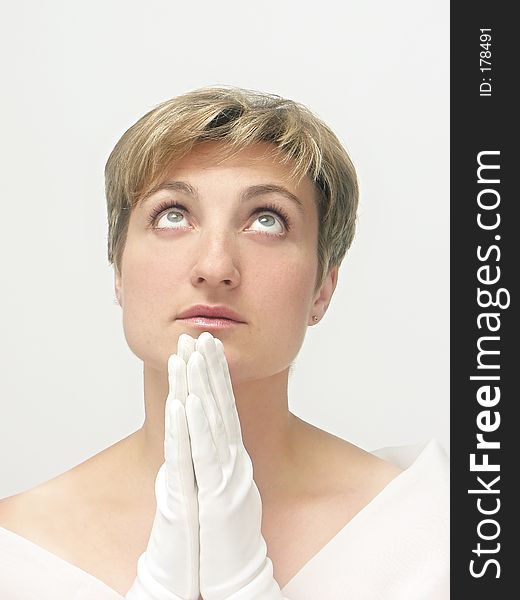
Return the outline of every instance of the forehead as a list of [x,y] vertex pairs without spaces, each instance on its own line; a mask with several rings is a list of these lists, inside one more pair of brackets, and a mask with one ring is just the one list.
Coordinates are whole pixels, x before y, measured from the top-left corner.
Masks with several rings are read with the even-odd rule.
[[238,171],[245,176],[250,176],[282,182],[289,187],[313,194],[314,185],[309,177],[305,176],[299,181],[291,175],[295,164],[290,159],[283,161],[284,156],[275,145],[264,142],[256,142],[238,150],[233,150],[231,146],[224,141],[206,141],[197,144],[183,157],[171,165],[167,172],[166,179],[175,174],[188,173],[193,175],[211,174],[211,171],[218,170],[225,172]]

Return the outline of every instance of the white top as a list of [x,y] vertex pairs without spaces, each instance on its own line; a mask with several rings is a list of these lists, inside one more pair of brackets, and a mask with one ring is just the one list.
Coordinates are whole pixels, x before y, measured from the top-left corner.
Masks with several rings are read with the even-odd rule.
[[[290,600],[443,600],[449,599],[449,463],[447,455],[437,441],[432,440],[421,450],[416,446],[386,448],[372,453],[405,469],[395,478],[298,572],[282,590],[284,597]],[[122,600],[122,596],[92,575],[17,534],[0,527],[0,600]]]

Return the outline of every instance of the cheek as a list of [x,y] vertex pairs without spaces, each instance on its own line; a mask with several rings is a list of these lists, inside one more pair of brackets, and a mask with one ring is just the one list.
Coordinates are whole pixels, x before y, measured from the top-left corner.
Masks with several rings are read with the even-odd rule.
[[286,332],[305,326],[305,316],[308,312],[310,300],[310,287],[311,277],[304,277],[302,272],[293,271],[289,270],[283,275],[271,284],[269,288],[266,284],[262,296],[262,302],[265,307],[269,307],[269,313],[275,318],[268,320],[277,328]]
[[265,375],[283,370],[288,367],[300,351],[307,329],[307,321],[313,298],[313,289],[317,266],[317,260],[300,256],[297,260],[281,260],[275,264],[273,268],[266,268],[257,263],[255,270],[255,278],[250,280],[251,297],[254,301],[257,320],[255,324],[259,335],[257,341],[261,344]]
[[172,286],[175,282],[175,277],[169,272],[173,270],[171,265],[161,264],[157,261],[145,260],[141,257],[131,263],[132,267],[124,271],[125,293],[125,308],[130,312],[138,310],[141,318],[146,318],[154,316],[155,310],[161,306],[170,304],[173,312]]
[[273,310],[283,313],[287,319],[297,321],[304,312],[308,311],[312,296],[317,267],[317,258],[310,253],[301,253],[292,255],[280,256],[275,260],[264,262],[257,260],[254,269],[250,270],[254,273],[254,285],[259,297]]
[[124,297],[123,308],[123,325],[125,338],[131,350],[142,360],[151,360],[159,365],[167,359],[162,356],[176,351],[176,340],[168,339],[167,348],[161,348],[164,341],[159,339],[161,333],[165,333],[175,317],[179,301],[176,297],[176,288],[187,276],[179,271],[179,264],[174,261],[148,256],[145,250],[135,251],[130,247],[125,250],[123,264]]

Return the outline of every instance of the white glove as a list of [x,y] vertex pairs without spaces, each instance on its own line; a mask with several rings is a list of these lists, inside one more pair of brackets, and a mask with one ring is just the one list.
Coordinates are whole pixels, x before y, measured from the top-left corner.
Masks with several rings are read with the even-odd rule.
[[200,549],[200,589],[204,600],[279,600],[283,598],[279,587],[273,576],[272,562],[267,556],[267,547],[261,532],[262,507],[260,494],[253,478],[252,462],[243,444],[240,425],[228,367],[222,343],[208,332],[204,332],[197,338],[196,347],[187,364],[188,395],[185,406],[198,493]]
[[199,542],[197,492],[192,462],[188,430],[184,408],[187,395],[186,360],[194,349],[195,341],[188,335],[181,335],[178,344],[178,355],[171,355],[168,362],[169,392],[165,408],[165,439],[164,444],[165,462],[161,465],[155,481],[155,490],[157,509],[146,551],[138,559],[137,576],[131,588],[125,596],[126,600],[197,600],[199,596]]

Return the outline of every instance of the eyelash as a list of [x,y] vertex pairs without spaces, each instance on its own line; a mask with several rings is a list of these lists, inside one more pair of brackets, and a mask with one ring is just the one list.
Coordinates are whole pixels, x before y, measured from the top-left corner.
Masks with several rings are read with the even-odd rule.
[[[148,219],[148,226],[157,229],[170,229],[168,228],[162,228],[153,226],[158,216],[167,209],[176,209],[184,213],[188,212],[184,206],[174,201],[163,201],[154,208]],[[266,203],[266,204],[256,209],[253,213],[254,216],[265,212],[269,212],[273,213],[280,218],[287,232],[291,230],[290,219],[286,212],[282,209],[271,203]],[[271,234],[267,232],[257,232],[260,233],[264,233],[272,236],[281,234]]]

